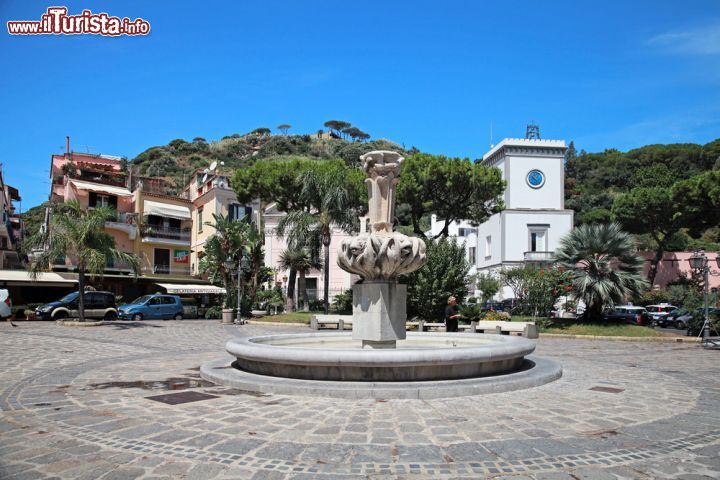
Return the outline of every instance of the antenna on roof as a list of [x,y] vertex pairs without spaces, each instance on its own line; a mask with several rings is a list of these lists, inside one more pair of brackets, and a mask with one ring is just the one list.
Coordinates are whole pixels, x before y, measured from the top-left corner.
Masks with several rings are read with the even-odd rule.
[[209,169],[205,168],[207,169],[203,170],[204,175],[201,181],[201,183],[204,183],[207,179],[209,171]]
[[541,139],[540,134],[539,125],[538,125],[533,122],[533,123],[527,125],[525,138],[528,139]]

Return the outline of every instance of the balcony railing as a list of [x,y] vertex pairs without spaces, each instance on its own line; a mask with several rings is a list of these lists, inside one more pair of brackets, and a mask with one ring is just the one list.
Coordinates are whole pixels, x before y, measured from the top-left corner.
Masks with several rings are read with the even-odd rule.
[[107,263],[105,271],[108,272],[132,272],[133,270],[132,266],[128,263],[123,261],[118,261],[111,258]]
[[191,238],[191,233],[189,228],[183,228],[185,229],[150,225],[143,225],[141,228],[141,234],[142,238],[156,238],[161,239],[176,240],[184,242],[189,242]]
[[528,252],[524,252],[524,262],[550,262],[554,261],[555,257],[554,255],[554,251],[530,251]]
[[191,272],[190,267],[171,267],[168,265],[155,265],[151,267],[143,267],[141,270],[142,273],[148,275],[162,275],[185,276],[190,276]]
[[130,225],[136,225],[137,221],[138,214],[133,212],[117,212],[115,217],[108,221],[115,223],[125,224]]

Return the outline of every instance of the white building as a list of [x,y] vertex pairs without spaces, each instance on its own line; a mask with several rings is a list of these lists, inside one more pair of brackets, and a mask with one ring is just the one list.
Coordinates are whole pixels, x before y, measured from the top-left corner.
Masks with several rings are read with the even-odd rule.
[[[504,139],[483,156],[483,164],[499,168],[507,184],[504,196],[505,210],[491,217],[481,225],[474,226],[468,221],[460,221],[450,226],[449,235],[465,242],[469,260],[474,266],[470,273],[491,274],[505,268],[520,266],[529,262],[544,262],[552,260],[560,239],[572,229],[574,211],[564,209],[564,159],[566,148],[564,140],[518,139]],[[444,223],[432,215],[431,233],[436,236],[442,229]],[[512,292],[507,287],[497,295],[502,299],[513,297]]]

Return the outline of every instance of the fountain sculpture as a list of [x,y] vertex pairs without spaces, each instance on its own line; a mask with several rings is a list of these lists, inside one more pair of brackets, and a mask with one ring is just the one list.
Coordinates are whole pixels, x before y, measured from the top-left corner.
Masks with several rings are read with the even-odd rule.
[[368,177],[365,181],[368,187],[370,233],[343,240],[338,257],[338,265],[348,272],[360,275],[364,281],[353,286],[353,339],[362,341],[362,348],[396,348],[396,342],[406,338],[406,286],[398,283],[397,276],[418,270],[425,262],[425,245],[423,240],[392,231],[395,201],[394,195],[403,159],[398,153],[387,151],[374,151],[361,156],[363,167]]
[[500,335],[456,333],[406,333],[406,286],[398,283],[398,276],[421,268],[426,260],[423,240],[392,231],[396,190],[403,159],[398,153],[389,151],[372,151],[360,157],[367,177],[370,231],[342,241],[337,261],[341,268],[363,278],[353,286],[353,332],[313,333],[241,337],[227,342],[226,349],[236,360],[219,360],[201,365],[201,375],[205,379],[246,390],[279,393],[367,398],[430,398],[504,391],[540,385],[561,377],[562,369],[558,363],[542,359],[525,357],[535,350],[535,343],[525,338]]

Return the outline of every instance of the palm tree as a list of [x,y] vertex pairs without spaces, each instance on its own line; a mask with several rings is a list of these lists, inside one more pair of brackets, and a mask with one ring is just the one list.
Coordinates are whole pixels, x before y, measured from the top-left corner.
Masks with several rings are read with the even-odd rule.
[[306,284],[306,275],[308,271],[319,266],[317,260],[315,260],[306,249],[285,249],[281,254],[279,261],[281,268],[290,270],[288,284],[287,299],[288,311],[292,311],[295,307],[294,300],[295,274],[299,274],[298,286],[303,305],[304,311],[309,311],[309,302]]
[[48,232],[40,232],[30,241],[35,245],[43,248],[42,253],[33,257],[30,266],[30,274],[34,278],[47,269],[56,259],[68,257],[75,262],[78,274],[79,301],[78,306],[80,322],[85,321],[84,302],[85,274],[102,275],[110,259],[128,263],[137,275],[139,263],[137,258],[134,254],[118,251],[115,247],[115,239],[105,231],[105,222],[116,217],[114,210],[105,207],[89,209],[83,208],[76,199],[54,207]]
[[577,227],[561,239],[559,248],[556,252],[557,261],[566,268],[574,272],[573,287],[577,297],[586,303],[586,318],[591,321],[601,320],[603,307],[609,304],[624,302],[628,296],[639,294],[646,284],[642,277],[642,268],[644,260],[635,254],[635,245],[631,235],[623,231],[617,222],[609,224],[588,224]]
[[230,260],[234,266],[238,265],[247,248],[253,234],[257,235],[256,231],[248,221],[232,221],[226,216],[213,214],[213,222],[205,222],[205,225],[215,228],[215,233],[207,239],[204,248],[204,255],[199,264],[200,272],[207,274],[212,283],[222,283],[226,291],[224,308],[234,308],[235,298],[233,294],[237,287],[237,281],[233,273],[226,268],[225,261]]
[[277,229],[278,235],[285,237],[288,245],[293,249],[307,248],[312,258],[318,258],[320,249],[324,249],[324,308],[326,315],[329,308],[329,274],[330,256],[329,247],[331,240],[333,227],[338,227],[350,232],[353,226],[353,221],[357,216],[358,197],[345,168],[331,166],[308,170],[299,175],[302,188],[302,195],[312,207],[310,210],[301,210],[291,211],[279,221]]

